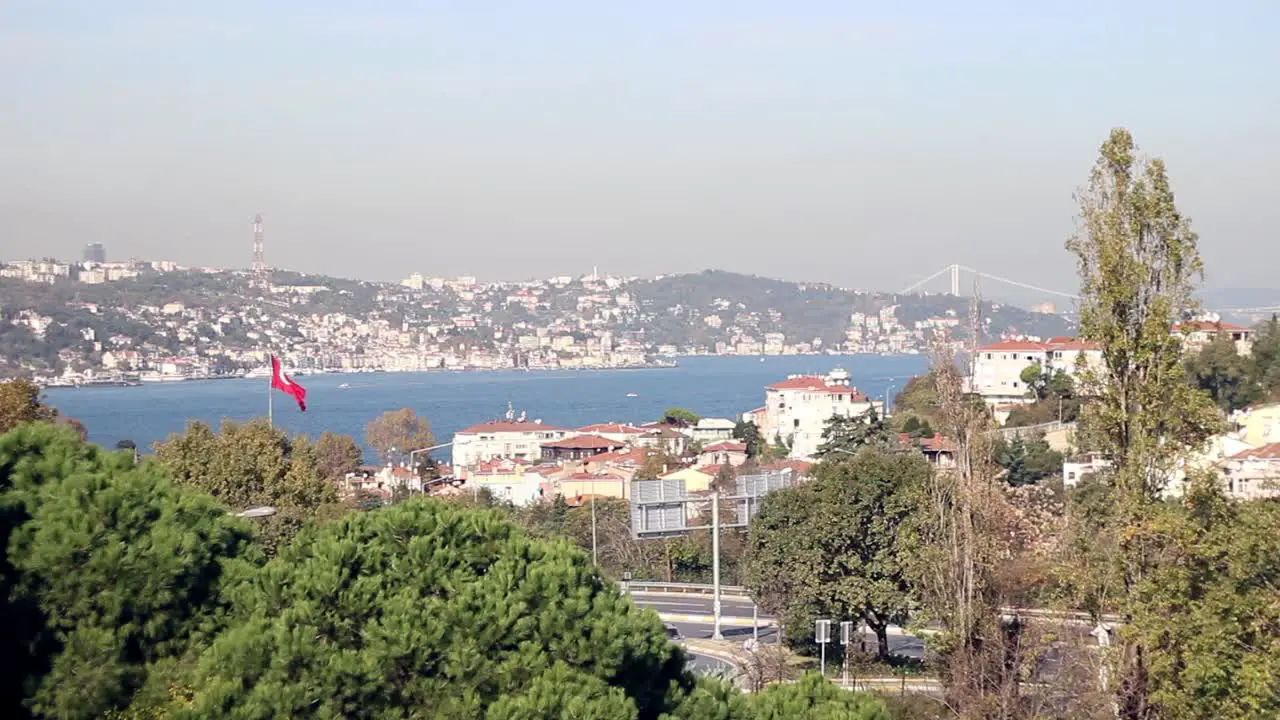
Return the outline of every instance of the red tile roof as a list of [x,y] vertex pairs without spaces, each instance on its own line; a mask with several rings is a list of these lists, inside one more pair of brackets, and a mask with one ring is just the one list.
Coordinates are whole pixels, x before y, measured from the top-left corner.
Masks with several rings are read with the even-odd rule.
[[636,448],[628,450],[620,450],[598,454],[588,458],[588,462],[593,463],[608,463],[620,465],[639,465],[643,463],[647,455],[647,451],[642,448]]
[[646,431],[635,427],[618,423],[600,423],[586,426],[578,429],[581,433],[631,434],[642,434]]
[[769,385],[766,389],[773,390],[806,390],[811,392],[844,393],[850,393],[854,401],[866,401],[866,395],[849,385],[829,384],[824,376],[797,376]]
[[746,452],[747,448],[745,443],[733,441],[721,441],[703,448],[703,453],[714,452]]
[[731,465],[709,464],[710,465],[697,466],[693,467],[694,470],[716,478],[724,467],[728,467],[730,471],[736,476],[736,473]]
[[1249,448],[1234,455],[1229,459],[1239,459],[1280,460],[1280,443],[1272,443],[1255,448]]
[[1022,352],[1044,352],[1050,348],[1046,343],[1022,340],[1002,340],[1002,341],[977,348],[981,352],[1007,352],[1011,351]]
[[1048,349],[1056,351],[1101,351],[1101,345],[1094,342],[1071,338],[1059,340],[1055,338],[1048,343]]
[[625,443],[591,434],[582,434],[542,443],[540,447],[549,448],[572,449],[599,449],[610,450],[625,447]]
[[616,482],[623,481],[625,478],[612,473],[602,472],[593,473],[583,472],[577,472],[568,476],[565,480],[583,482]]
[[1225,322],[1218,322],[1206,320],[1195,320],[1182,323],[1178,323],[1173,326],[1174,331],[1190,330],[1188,331],[1215,331],[1238,332],[1248,331],[1249,328],[1231,323]]
[[458,434],[503,433],[560,432],[564,432],[568,429],[555,426],[532,422],[498,421],[492,421],[475,425],[458,432]]

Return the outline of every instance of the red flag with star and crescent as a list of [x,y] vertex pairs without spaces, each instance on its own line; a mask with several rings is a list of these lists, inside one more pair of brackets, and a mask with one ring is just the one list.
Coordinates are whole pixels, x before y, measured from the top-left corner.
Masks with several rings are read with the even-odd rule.
[[289,395],[295,399],[301,411],[306,412],[306,389],[297,383],[283,371],[279,358],[273,355],[271,359],[273,376],[272,381],[272,387]]

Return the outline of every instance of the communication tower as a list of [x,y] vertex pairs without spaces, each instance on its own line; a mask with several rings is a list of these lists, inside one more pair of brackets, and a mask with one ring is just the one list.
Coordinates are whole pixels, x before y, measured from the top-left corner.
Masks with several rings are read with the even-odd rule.
[[253,224],[253,261],[252,270],[257,281],[265,284],[267,273],[267,269],[264,257],[264,240],[263,219],[261,213],[255,216]]

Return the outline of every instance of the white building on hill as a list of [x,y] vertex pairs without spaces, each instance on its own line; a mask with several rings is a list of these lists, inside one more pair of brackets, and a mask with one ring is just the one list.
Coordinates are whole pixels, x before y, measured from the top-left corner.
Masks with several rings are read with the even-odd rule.
[[1022,372],[1031,365],[1039,365],[1047,373],[1063,372],[1069,375],[1077,375],[1082,364],[1100,366],[1103,359],[1100,347],[1092,343],[1064,337],[1051,339],[1046,342],[1023,340],[1005,340],[978,348],[973,359],[974,376],[970,380],[970,389],[992,405],[1015,404],[1029,402],[1028,388],[1021,378]]
[[833,415],[854,416],[865,414],[874,407],[880,415],[884,414],[884,402],[872,400],[851,384],[848,372],[841,369],[836,369],[825,376],[795,375],[767,387],[765,407],[755,413],[762,438],[771,443],[779,439],[791,444],[791,458],[806,459],[813,457],[822,442],[822,435],[827,422]]
[[460,472],[471,468],[479,463],[497,458],[524,460],[531,464],[540,461],[543,443],[562,439],[571,431],[537,422],[509,420],[483,423],[470,427],[455,434],[452,446],[452,462],[455,470]]

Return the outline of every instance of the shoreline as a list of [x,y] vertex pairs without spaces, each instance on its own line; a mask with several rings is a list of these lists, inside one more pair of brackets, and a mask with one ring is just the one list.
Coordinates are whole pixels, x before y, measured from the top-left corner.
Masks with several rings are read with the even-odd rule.
[[[803,357],[916,357],[920,353],[881,353],[875,352],[845,353],[812,352],[775,355],[704,354],[688,353],[671,356],[672,361],[638,365],[587,367],[481,367],[431,368],[408,370],[368,369],[290,369],[290,373],[298,377],[322,375],[415,374],[531,372],[545,373],[558,372],[576,373],[650,370],[661,369],[677,369],[681,366],[676,358],[758,358],[762,363],[772,358],[781,359]],[[35,381],[42,390],[58,390],[158,386],[213,381],[236,380],[261,380],[269,378],[269,374],[251,376],[239,374],[235,375],[179,377],[157,381],[146,381],[125,379],[97,382],[71,383],[51,383]]]

